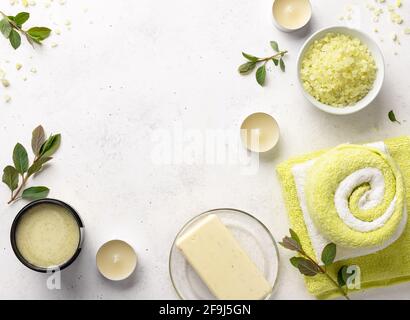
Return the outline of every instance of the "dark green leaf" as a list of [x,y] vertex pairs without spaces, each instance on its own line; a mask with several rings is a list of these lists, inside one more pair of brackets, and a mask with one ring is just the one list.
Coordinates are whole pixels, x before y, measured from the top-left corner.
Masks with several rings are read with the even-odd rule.
[[12,30],[12,27],[10,23],[7,19],[8,18],[3,18],[0,22],[0,31],[3,35],[5,38],[9,38],[10,34]]
[[292,239],[296,241],[301,248],[302,246],[300,240],[298,236],[294,230],[290,228],[289,231],[290,234]]
[[13,162],[15,167],[17,171],[21,174],[25,173],[28,169],[29,164],[28,155],[26,149],[19,143],[17,143],[13,151]]
[[301,252],[302,250],[302,249],[298,243],[293,239],[289,237],[285,236],[282,240],[282,242],[279,242],[280,245],[287,249],[294,251]]
[[270,44],[273,50],[274,50],[277,52],[281,51],[279,49],[278,43],[275,41],[271,41]]
[[338,284],[342,287],[345,285],[346,285],[347,279],[348,278],[347,269],[348,267],[344,265],[344,266],[341,267],[338,272],[337,277]]
[[36,43],[41,44],[41,42],[32,38],[31,36],[26,33],[25,36],[26,34],[26,38],[29,43],[33,46],[35,42]]
[[254,62],[258,60],[260,58],[251,55],[244,52],[242,52],[242,55],[248,60]]
[[393,110],[391,110],[390,112],[389,110],[388,117],[391,122],[395,122],[400,124],[401,123],[397,120]]
[[14,49],[16,49],[20,46],[21,42],[21,38],[18,32],[13,29],[10,34],[9,36],[9,40],[11,45]]
[[280,60],[273,58],[272,58],[272,60],[276,67],[277,65],[278,67],[279,61]]
[[58,149],[60,145],[61,141],[61,135],[59,134],[55,134],[57,135],[51,135],[44,143],[41,147],[40,150],[40,156],[43,157],[49,157],[53,155]]
[[279,61],[280,69],[283,71],[281,72],[285,72],[285,68],[286,70],[285,65],[285,64],[282,58],[281,57]]
[[44,130],[42,126],[40,125],[34,129],[32,133],[32,139],[31,144],[33,152],[35,156],[39,156],[40,152],[40,150],[46,139]]
[[46,187],[42,186],[37,186],[35,187],[31,187],[23,191],[22,196],[23,199],[31,200],[35,200],[47,197],[47,194],[48,196],[50,190]]
[[314,263],[312,261],[305,259],[298,261],[298,266],[297,266],[301,274],[308,276],[314,276],[319,273],[321,273],[321,271],[319,267]]
[[44,164],[52,159],[52,157],[41,157],[35,161],[34,162],[29,168],[28,171],[28,176],[30,176],[41,171],[42,168]]
[[19,175],[16,169],[12,166],[6,166],[3,171],[2,181],[9,187],[11,191],[13,191],[18,188]]
[[296,268],[298,268],[299,262],[302,260],[306,260],[305,258],[299,257],[294,257],[290,258],[290,263]]
[[253,70],[255,68],[256,64],[255,62],[247,62],[239,66],[238,70],[240,74],[247,74]]
[[322,252],[321,257],[322,262],[327,266],[333,263],[334,260],[336,255],[336,246],[334,243],[330,243],[326,245]]
[[263,65],[257,69],[256,74],[256,79],[259,85],[263,86],[265,82],[266,76],[266,70],[265,65]]
[[14,17],[13,21],[20,27],[29,19],[30,15],[28,12],[20,12]]
[[34,28],[30,28],[27,32],[28,34],[34,41],[39,42],[40,42],[45,39],[48,38],[51,32],[51,29],[44,27],[32,27]]

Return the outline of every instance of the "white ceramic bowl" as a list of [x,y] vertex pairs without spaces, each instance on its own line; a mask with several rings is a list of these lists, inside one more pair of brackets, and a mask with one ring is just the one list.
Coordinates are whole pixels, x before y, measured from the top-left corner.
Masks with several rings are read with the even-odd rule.
[[[385,72],[384,58],[380,49],[376,42],[368,35],[356,29],[340,26],[336,26],[334,27],[330,27],[324,28],[316,32],[306,40],[299,53],[297,60],[297,76],[299,85],[305,97],[316,107],[321,110],[331,114],[340,115],[352,114],[361,110],[368,106],[376,97],[381,89],[384,78]],[[335,32],[350,35],[359,39],[368,47],[373,56],[378,70],[377,71],[376,78],[374,82],[373,87],[365,97],[352,106],[342,107],[334,107],[322,103],[309,94],[304,88],[300,76],[300,71],[302,60],[306,51],[314,41],[323,37],[330,32]]]

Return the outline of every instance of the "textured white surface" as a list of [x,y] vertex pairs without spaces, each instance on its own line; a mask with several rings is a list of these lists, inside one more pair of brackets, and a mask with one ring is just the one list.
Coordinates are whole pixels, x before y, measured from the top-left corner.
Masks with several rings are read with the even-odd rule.
[[[67,201],[80,212],[86,227],[86,240],[82,256],[63,274],[61,290],[48,290],[45,285],[45,276],[26,269],[14,256],[9,243],[9,231],[12,220],[24,202],[10,206],[2,205],[0,211],[0,298],[82,299],[128,298],[132,299],[177,298],[168,276],[168,253],[175,235],[184,222],[200,212],[216,207],[234,207],[250,212],[263,221],[278,240],[287,233],[288,223],[274,166],[290,156],[346,142],[369,142],[410,132],[409,119],[410,84],[407,73],[410,68],[410,36],[404,36],[397,26],[393,26],[385,13],[377,24],[380,34],[374,34],[372,20],[362,1],[361,13],[354,10],[353,19],[363,30],[384,41],[381,45],[386,61],[386,79],[380,95],[372,106],[357,114],[341,117],[326,114],[308,104],[296,86],[295,65],[297,53],[307,35],[303,33],[289,34],[279,32],[273,27],[270,12],[272,0],[178,1],[123,0],[119,1],[69,1],[62,7],[55,0],[49,9],[44,9],[43,1],[39,0],[37,6],[28,8],[32,15],[31,24],[44,23],[56,28],[51,21],[57,22],[63,33],[47,41],[45,47],[33,51],[26,43],[16,52],[1,38],[0,67],[6,70],[11,85],[6,92],[12,96],[11,104],[0,103],[0,166],[8,165],[14,144],[19,141],[28,146],[31,130],[41,122],[49,132],[62,132],[63,144],[51,166],[34,183],[47,184],[52,190],[50,196]],[[151,158],[151,137],[155,129],[172,129],[175,125],[185,129],[238,129],[243,118],[253,111],[269,112],[280,122],[282,138],[274,155],[262,157],[257,175],[242,175],[237,166],[196,164],[155,165]],[[136,275],[123,283],[112,283],[102,278],[95,268],[95,254],[100,244],[115,237],[131,242],[140,256]],[[269,72],[267,87],[260,88],[252,76],[240,77],[235,69],[242,62],[241,51],[262,55],[271,53],[268,42],[275,39],[288,50],[287,73]],[[281,262],[278,286],[273,299],[310,298],[297,271],[287,261],[291,254],[281,249]],[[313,0],[314,13],[310,31],[336,24],[348,1],[332,0]],[[358,294],[354,298],[410,298],[410,283]],[[403,1],[402,13],[406,22],[410,23],[410,1]],[[13,13],[24,8],[9,5],[3,0],[1,9]],[[387,114],[393,108],[402,125],[388,121]],[[400,36],[401,45],[394,44],[390,37],[394,31]],[[6,187],[0,186],[2,203],[6,202],[8,195]],[[67,18],[73,23],[69,32],[64,22]],[[24,65],[18,73],[14,67],[18,61]],[[35,75],[29,72],[31,66],[39,70]],[[57,48],[50,48],[53,42],[60,44]],[[6,90],[0,88],[1,100]]]

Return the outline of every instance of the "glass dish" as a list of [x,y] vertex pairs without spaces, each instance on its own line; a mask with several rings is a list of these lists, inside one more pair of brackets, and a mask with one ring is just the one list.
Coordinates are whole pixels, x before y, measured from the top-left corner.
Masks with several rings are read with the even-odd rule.
[[276,242],[271,234],[265,225],[253,216],[245,212],[236,209],[223,208],[207,211],[195,217],[186,223],[178,233],[174,241],[170,252],[169,261],[169,270],[172,283],[179,297],[184,300],[215,300],[216,298],[209,290],[176,246],[176,242],[178,238],[197,223],[203,218],[210,214],[214,214],[218,216],[224,224],[232,233],[241,246],[264,275],[266,279],[272,287],[272,292],[264,299],[269,299],[272,295],[278,274],[279,256]]

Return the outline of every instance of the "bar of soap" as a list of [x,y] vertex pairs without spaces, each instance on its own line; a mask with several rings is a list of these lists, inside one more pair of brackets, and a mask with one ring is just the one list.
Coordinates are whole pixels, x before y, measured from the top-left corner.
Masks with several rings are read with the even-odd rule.
[[239,244],[232,234],[215,214],[210,214],[179,238],[176,244],[190,264],[208,287],[211,292],[219,299],[226,300],[239,300],[237,299],[256,300],[263,299],[271,292],[272,288],[264,277],[262,273],[252,261]]

